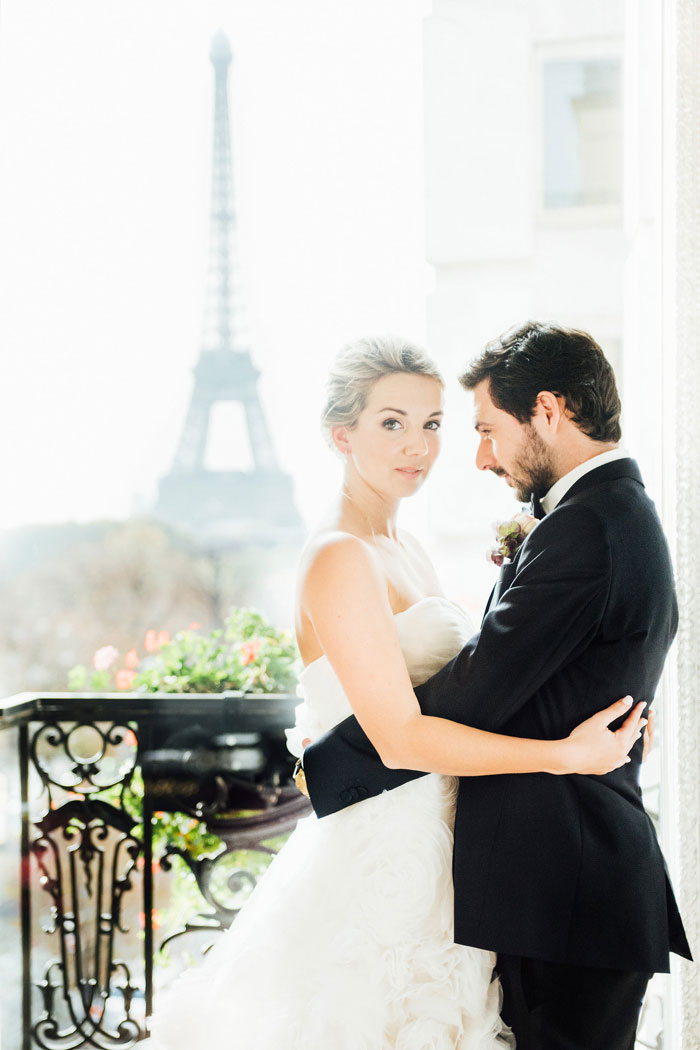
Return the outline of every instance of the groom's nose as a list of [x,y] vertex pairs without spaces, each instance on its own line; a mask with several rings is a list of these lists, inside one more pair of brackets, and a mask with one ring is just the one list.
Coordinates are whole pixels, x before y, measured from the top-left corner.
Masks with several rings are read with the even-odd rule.
[[479,470],[491,470],[498,466],[497,461],[493,453],[492,442],[482,439],[479,443],[476,455],[476,465]]

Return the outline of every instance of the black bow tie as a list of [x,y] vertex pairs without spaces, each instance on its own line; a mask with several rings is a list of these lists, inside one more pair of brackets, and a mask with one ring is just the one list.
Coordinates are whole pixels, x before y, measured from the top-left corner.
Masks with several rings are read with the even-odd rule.
[[546,513],[543,507],[541,501],[537,497],[533,497],[531,510],[531,514],[540,521],[544,517]]

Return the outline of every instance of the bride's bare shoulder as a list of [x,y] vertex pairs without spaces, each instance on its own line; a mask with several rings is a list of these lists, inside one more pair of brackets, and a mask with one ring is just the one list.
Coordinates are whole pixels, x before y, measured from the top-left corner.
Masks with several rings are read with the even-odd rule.
[[307,541],[300,559],[296,600],[296,624],[297,638],[304,660],[308,663],[325,651],[317,635],[316,624],[320,621],[327,624],[335,621],[341,594],[343,609],[349,612],[358,602],[367,601],[367,593],[373,597],[375,605],[386,597],[386,584],[376,563],[376,554],[367,542],[350,532],[336,528],[324,528],[317,531]]
[[351,562],[366,560],[374,560],[374,553],[370,544],[360,537],[348,531],[335,527],[317,529],[308,539],[301,554],[300,565],[301,575],[347,560]]
[[341,580],[344,587],[351,586],[354,580],[375,581],[382,576],[375,549],[362,538],[350,532],[337,528],[322,528],[310,536],[302,552],[299,568],[299,587],[301,595],[317,589],[337,586]]

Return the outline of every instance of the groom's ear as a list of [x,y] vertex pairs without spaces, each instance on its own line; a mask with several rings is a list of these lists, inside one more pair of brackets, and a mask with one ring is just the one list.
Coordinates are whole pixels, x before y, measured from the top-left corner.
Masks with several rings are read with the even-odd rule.
[[537,395],[535,407],[534,416],[538,417],[539,425],[548,431],[553,433],[557,431],[561,423],[566,417],[565,398],[550,391],[542,391]]

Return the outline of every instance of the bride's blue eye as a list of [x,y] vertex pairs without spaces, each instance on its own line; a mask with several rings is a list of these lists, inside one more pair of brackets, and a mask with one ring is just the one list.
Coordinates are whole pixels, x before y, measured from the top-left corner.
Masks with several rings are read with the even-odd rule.
[[395,430],[400,429],[401,425],[400,421],[394,418],[388,418],[382,421],[382,426],[389,430]]
[[439,430],[441,426],[441,422],[438,420],[431,420],[426,423],[424,429]]

